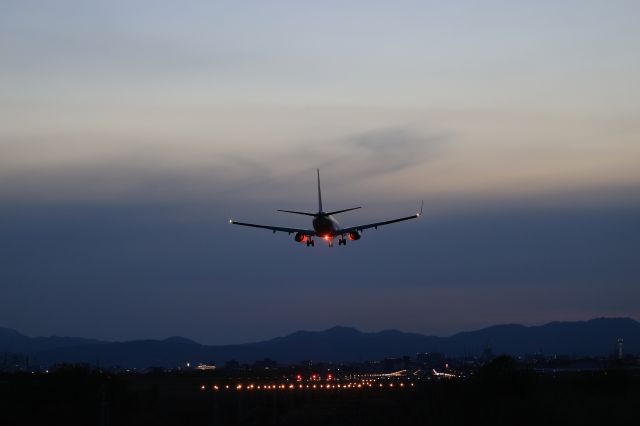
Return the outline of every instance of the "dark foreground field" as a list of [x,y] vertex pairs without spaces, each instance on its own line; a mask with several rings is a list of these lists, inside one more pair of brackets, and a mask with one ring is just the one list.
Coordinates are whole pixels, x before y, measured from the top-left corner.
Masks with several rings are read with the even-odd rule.
[[234,389],[214,391],[212,386],[220,378],[182,374],[132,375],[112,375],[82,370],[74,370],[51,374],[13,374],[0,376],[0,425],[324,425],[459,425],[470,424],[519,425],[640,425],[640,378],[630,371],[618,370],[543,376],[530,372],[486,372],[467,380],[423,380],[413,386],[352,389],[292,390],[288,389],[240,391]]

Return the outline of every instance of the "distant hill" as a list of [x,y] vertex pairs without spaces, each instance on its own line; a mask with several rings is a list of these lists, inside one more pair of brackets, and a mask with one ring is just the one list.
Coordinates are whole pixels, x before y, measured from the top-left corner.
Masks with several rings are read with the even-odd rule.
[[448,355],[479,355],[485,346],[489,345],[495,354],[520,354],[540,352],[549,355],[602,356],[613,352],[618,337],[624,338],[626,353],[640,353],[640,323],[630,318],[601,318],[588,321],[570,322],[553,322],[541,326],[499,325],[474,331],[458,333],[448,337],[437,337],[391,330],[367,333],[348,327],[335,327],[322,331],[298,331],[289,335],[261,342],[236,345],[208,346],[180,337],[173,337],[163,340],[140,340],[125,342],[110,342],[68,337],[27,337],[14,330],[0,327],[0,352],[27,353],[33,363],[45,366],[60,362],[84,362],[92,364],[99,360],[101,365],[143,368],[153,366],[173,367],[198,362],[212,362],[221,364],[231,359],[250,363],[268,357],[282,363],[291,363],[308,360],[338,363],[380,359],[390,356],[414,355],[419,352],[443,352]]
[[45,337],[28,337],[12,329],[0,327],[0,351],[4,352],[19,353],[31,353],[81,345],[96,344],[100,344],[104,342],[97,340],[72,337],[61,337],[57,336]]

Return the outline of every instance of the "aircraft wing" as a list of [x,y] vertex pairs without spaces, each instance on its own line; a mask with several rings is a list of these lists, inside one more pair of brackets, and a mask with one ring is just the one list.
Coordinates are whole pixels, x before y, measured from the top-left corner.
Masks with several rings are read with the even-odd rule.
[[336,235],[342,234],[343,235],[355,231],[361,231],[365,229],[375,228],[376,229],[380,226],[382,226],[394,223],[418,218],[422,215],[423,203],[421,203],[420,212],[410,216],[378,222],[346,228],[341,229],[335,232]]
[[335,232],[335,234],[346,234],[350,232],[357,231],[361,231],[365,229],[375,228],[376,230],[380,226],[382,226],[394,223],[417,218],[420,217],[420,214],[413,215],[401,218],[395,219],[379,222],[340,229]]
[[274,232],[285,232],[289,234],[296,233],[300,233],[307,236],[314,236],[317,234],[313,230],[293,228],[281,227],[266,225],[253,224],[249,223],[239,222],[232,220],[228,222],[235,225],[247,226],[250,227],[266,229],[270,230]]

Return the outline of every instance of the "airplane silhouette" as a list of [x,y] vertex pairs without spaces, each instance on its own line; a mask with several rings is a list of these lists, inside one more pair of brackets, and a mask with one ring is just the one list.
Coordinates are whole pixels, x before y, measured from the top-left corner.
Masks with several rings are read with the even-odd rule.
[[273,226],[248,223],[229,220],[231,224],[272,230],[274,232],[285,232],[289,234],[295,233],[294,241],[301,243],[306,243],[307,246],[315,246],[314,239],[316,236],[327,241],[331,248],[333,245],[333,240],[338,237],[338,245],[346,245],[347,241],[347,236],[351,240],[359,240],[364,229],[373,228],[407,220],[419,218],[422,214],[423,204],[421,201],[420,212],[413,215],[395,219],[345,228],[341,228],[338,222],[332,215],[362,208],[356,207],[328,212],[323,211],[320,181],[319,169],[317,170],[318,186],[318,201],[319,209],[317,213],[304,212],[287,210],[277,210],[283,212],[304,215],[313,217],[313,230]]

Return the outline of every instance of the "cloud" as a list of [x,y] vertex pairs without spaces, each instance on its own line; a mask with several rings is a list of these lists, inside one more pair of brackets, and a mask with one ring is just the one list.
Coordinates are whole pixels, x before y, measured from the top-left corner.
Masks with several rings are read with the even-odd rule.
[[375,130],[349,136],[343,143],[350,152],[350,158],[359,158],[362,163],[362,168],[359,172],[367,175],[372,173],[381,174],[394,172],[420,164],[433,159],[441,154],[447,142],[451,141],[451,136],[444,133],[421,133],[407,126],[394,126]]
[[40,137],[31,139],[19,138],[2,142],[8,156],[0,162],[6,165],[0,173],[0,198],[30,200],[82,200],[101,201],[153,200],[200,199],[208,197],[226,197],[233,199],[239,190],[245,198],[279,190],[283,193],[306,194],[309,188],[300,186],[294,176],[312,177],[313,166],[322,168],[323,176],[335,175],[350,185],[369,179],[401,171],[433,159],[440,155],[450,137],[442,133],[421,132],[409,126],[394,126],[348,134],[326,141],[316,141],[311,134],[305,143],[272,150],[246,150],[242,154],[236,150],[190,144],[174,144],[163,141],[148,143],[140,141],[128,145],[124,142],[108,143],[103,136],[96,141],[87,141],[76,135],[66,139],[58,136],[49,142]]

